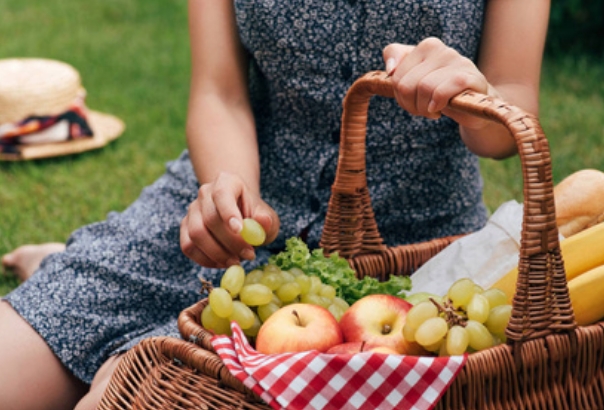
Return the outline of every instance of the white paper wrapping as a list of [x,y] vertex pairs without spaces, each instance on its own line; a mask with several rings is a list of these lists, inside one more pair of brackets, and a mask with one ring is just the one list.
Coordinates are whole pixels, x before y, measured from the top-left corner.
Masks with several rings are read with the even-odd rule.
[[501,205],[493,214],[482,229],[455,241],[436,255],[411,275],[412,289],[410,293],[427,292],[442,296],[446,294],[449,288],[456,280],[467,277],[485,289],[489,287],[518,264],[523,213],[523,205],[515,201],[508,201]]

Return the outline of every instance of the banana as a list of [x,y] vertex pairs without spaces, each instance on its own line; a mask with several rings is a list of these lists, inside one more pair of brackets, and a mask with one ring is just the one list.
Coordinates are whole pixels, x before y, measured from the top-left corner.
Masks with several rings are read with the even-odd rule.
[[[560,246],[561,252],[565,267],[567,281],[570,281],[588,271],[596,267],[604,264],[604,222],[601,222],[561,241]],[[491,286],[500,289],[507,295],[509,304],[511,303],[515,292],[518,273],[518,269],[516,266]]]
[[599,266],[581,274],[568,282],[569,294],[575,315],[575,319],[578,325],[583,326],[593,324],[604,317],[604,303],[602,303],[602,296],[604,293],[604,265]]

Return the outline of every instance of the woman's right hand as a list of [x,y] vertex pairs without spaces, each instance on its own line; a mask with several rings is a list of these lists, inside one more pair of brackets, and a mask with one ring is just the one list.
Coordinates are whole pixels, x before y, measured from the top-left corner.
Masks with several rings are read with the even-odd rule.
[[197,199],[190,204],[187,214],[181,222],[180,239],[181,249],[185,255],[202,266],[213,268],[225,268],[238,263],[243,259],[251,260],[255,258],[254,248],[243,240],[240,234],[243,218],[253,218],[263,227],[267,234],[265,244],[273,241],[277,236],[280,223],[276,212],[258,196],[249,190],[242,179],[236,175],[221,172],[214,181],[202,185],[199,190]]

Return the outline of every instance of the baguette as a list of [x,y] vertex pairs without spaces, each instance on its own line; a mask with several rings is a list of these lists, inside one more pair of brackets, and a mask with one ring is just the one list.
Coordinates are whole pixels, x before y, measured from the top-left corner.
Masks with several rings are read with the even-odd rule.
[[559,231],[565,238],[573,235],[604,220],[604,172],[594,169],[584,169],[569,175],[554,187],[554,194],[556,214],[556,219]]

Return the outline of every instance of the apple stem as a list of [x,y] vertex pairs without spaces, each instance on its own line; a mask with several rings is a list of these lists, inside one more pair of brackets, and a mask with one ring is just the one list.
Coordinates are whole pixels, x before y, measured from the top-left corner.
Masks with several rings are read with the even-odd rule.
[[366,341],[363,340],[360,347],[360,352],[363,352],[366,342]]
[[298,327],[299,326],[301,326],[301,323],[300,318],[298,312],[294,309],[293,311],[292,309],[292,313],[296,318]]
[[384,335],[387,335],[391,333],[392,329],[390,325],[389,324],[385,324],[382,329],[382,332],[380,332]]

